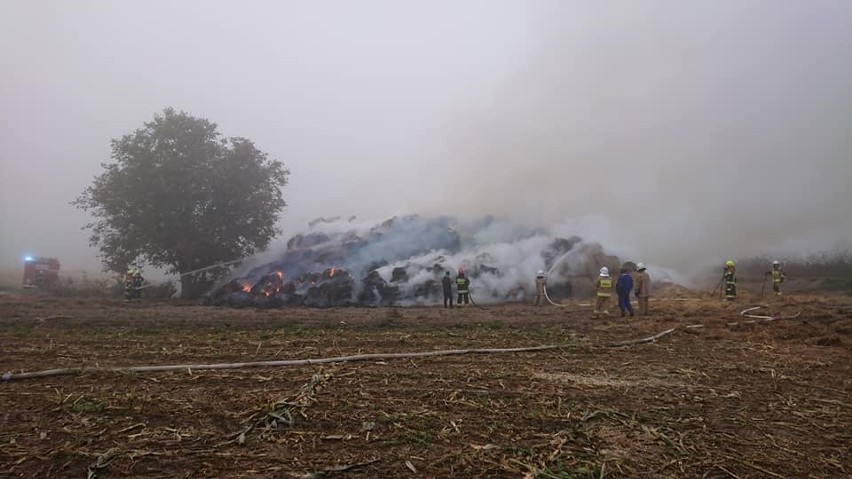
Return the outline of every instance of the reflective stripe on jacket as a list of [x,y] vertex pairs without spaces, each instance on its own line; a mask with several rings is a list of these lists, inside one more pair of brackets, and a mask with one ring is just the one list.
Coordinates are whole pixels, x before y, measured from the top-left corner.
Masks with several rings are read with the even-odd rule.
[[460,276],[456,278],[457,293],[462,294],[468,293],[469,281],[465,276]]
[[611,297],[613,282],[611,277],[602,277],[597,280],[597,289],[598,287],[597,296],[600,297]]

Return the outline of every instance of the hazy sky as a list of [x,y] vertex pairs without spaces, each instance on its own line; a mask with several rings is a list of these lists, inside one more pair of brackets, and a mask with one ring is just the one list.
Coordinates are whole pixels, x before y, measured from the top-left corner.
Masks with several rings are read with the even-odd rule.
[[245,136],[291,169],[284,237],[316,216],[352,215],[381,218],[399,213],[492,214],[535,224],[565,223],[631,259],[683,270],[702,262],[766,252],[803,252],[852,246],[852,1],[520,1],[229,1],[69,1],[5,0],[0,7],[0,265],[16,265],[25,253],[60,257],[66,269],[99,268],[95,250],[87,246],[86,216],[69,205],[109,160],[109,141],[137,128],[167,105],[216,122],[225,136]]

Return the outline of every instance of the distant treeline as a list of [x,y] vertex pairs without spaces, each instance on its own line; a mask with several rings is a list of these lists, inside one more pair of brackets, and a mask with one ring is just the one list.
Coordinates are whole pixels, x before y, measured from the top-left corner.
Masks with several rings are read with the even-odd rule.
[[852,279],[852,253],[844,251],[842,252],[826,252],[815,254],[802,258],[790,258],[765,256],[752,258],[740,261],[737,265],[737,271],[741,276],[750,277],[758,277],[771,270],[772,266],[772,261],[776,260],[780,261],[785,272],[791,278],[823,278]]

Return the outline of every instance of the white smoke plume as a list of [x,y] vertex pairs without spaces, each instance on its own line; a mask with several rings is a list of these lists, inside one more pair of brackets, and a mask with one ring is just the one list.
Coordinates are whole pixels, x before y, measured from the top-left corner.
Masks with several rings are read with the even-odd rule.
[[[593,280],[601,266],[608,266],[615,274],[622,265],[620,258],[607,254],[599,244],[571,235],[566,226],[532,228],[491,217],[463,220],[447,216],[432,217],[404,216],[373,224],[350,218],[313,221],[307,231],[293,236],[284,251],[266,256],[273,258],[258,266],[244,267],[233,274],[241,293],[247,293],[250,285],[263,284],[268,276],[280,273],[289,286],[275,285],[272,294],[284,293],[283,303],[300,304],[307,297],[310,305],[353,304],[434,304],[441,296],[440,280],[446,271],[454,278],[460,268],[472,281],[471,292],[476,302],[485,303],[528,300],[533,293],[536,271],[548,271],[550,288],[559,299],[568,296],[588,294]],[[334,300],[318,299],[319,282],[335,279]],[[345,281],[334,275],[336,271],[345,271]],[[667,278],[668,272],[657,272],[657,279]],[[254,291],[269,296],[269,292],[255,286]]]

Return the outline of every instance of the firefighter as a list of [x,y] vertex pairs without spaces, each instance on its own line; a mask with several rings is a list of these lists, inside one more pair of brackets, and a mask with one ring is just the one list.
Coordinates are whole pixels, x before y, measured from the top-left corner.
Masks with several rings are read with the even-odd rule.
[[736,288],[736,270],[734,260],[727,260],[725,266],[723,275],[725,299],[729,301],[734,301],[737,295]]
[[645,264],[641,262],[637,264],[637,271],[635,279],[636,283],[635,295],[638,300],[639,315],[644,316],[648,315],[648,308],[650,292],[650,279],[648,273],[647,274]]
[[128,267],[124,277],[125,301],[129,301],[133,299],[133,288],[134,268],[132,265],[128,266]]
[[536,294],[534,304],[537,306],[544,304],[543,298],[546,285],[546,278],[544,270],[538,270],[537,275],[535,281],[535,288]]
[[144,282],[144,278],[142,276],[140,268],[136,268],[135,271],[133,281],[134,299],[141,299],[141,294],[142,294],[141,290]]
[[621,317],[624,317],[626,312],[629,312],[630,317],[634,317],[634,312],[630,300],[630,293],[633,288],[633,278],[628,272],[626,268],[622,268],[616,286],[616,291],[618,295],[618,305],[621,313]]
[[443,303],[444,307],[452,309],[453,307],[452,284],[453,282],[449,271],[446,271],[444,276],[442,279],[443,299]]
[[776,296],[780,296],[783,295],[780,286],[785,281],[786,275],[783,269],[781,268],[780,261],[775,260],[772,264],[772,269],[764,274],[767,277],[771,275],[773,284],[773,291]]
[[595,283],[597,290],[596,298],[592,318],[597,319],[601,313],[605,316],[609,316],[610,312],[606,309],[611,295],[613,285],[612,279],[609,274],[609,271],[607,267],[602,267],[599,272],[599,276]]
[[141,288],[145,279],[142,277],[140,269],[134,265],[130,265],[127,270],[124,280],[125,294],[125,300],[127,301],[141,299]]
[[465,305],[469,305],[469,292],[470,280],[465,276],[465,272],[463,268],[458,268],[458,274],[455,280],[457,291],[457,304],[461,305],[463,300]]

